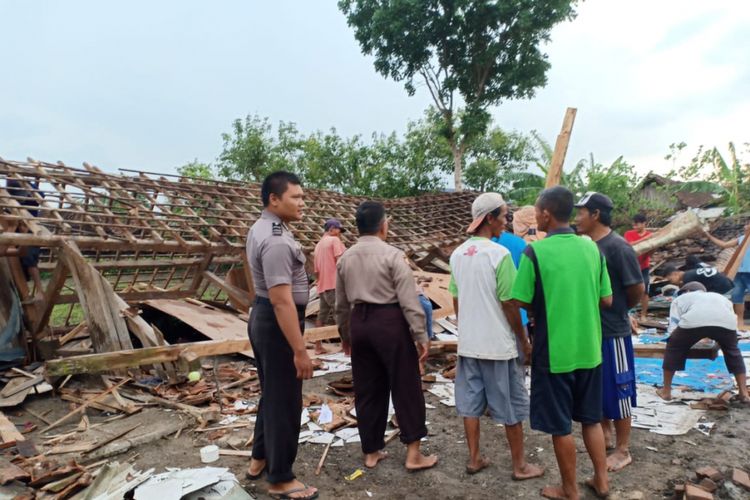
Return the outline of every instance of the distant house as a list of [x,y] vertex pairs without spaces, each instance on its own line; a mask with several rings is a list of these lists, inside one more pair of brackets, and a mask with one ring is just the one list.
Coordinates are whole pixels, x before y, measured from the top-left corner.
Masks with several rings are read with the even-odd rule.
[[720,203],[722,197],[718,194],[707,192],[698,192],[688,189],[682,181],[671,179],[651,172],[643,178],[643,179],[635,189],[633,193],[639,193],[642,198],[660,206],[669,207],[676,209],[693,208],[704,208],[716,205]]

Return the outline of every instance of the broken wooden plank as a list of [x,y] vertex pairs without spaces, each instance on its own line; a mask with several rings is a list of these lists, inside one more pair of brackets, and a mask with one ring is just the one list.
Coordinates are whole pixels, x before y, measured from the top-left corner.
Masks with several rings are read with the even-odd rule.
[[41,376],[34,376],[34,378],[22,380],[20,383],[10,384],[12,383],[7,384],[5,388],[0,392],[0,397],[6,398],[10,397],[23,390],[30,389],[34,386],[44,381],[44,378]]
[[146,365],[177,361],[183,353],[192,353],[199,357],[244,352],[250,350],[250,340],[231,340],[209,341],[161,346],[84,355],[75,357],[45,361],[45,375],[49,377],[86,373],[100,373],[113,370],[136,367]]
[[243,311],[247,311],[250,307],[249,295],[248,292],[228,283],[215,274],[209,271],[204,271],[203,276],[224,291],[239,310]]
[[[692,359],[708,359],[713,360],[718,357],[719,347],[715,341],[705,342],[702,341],[692,347],[688,352],[687,358]],[[663,358],[666,351],[666,343],[642,344],[633,343],[635,357],[652,358]]]
[[2,457],[0,457],[0,485],[4,485],[16,480],[28,482],[31,478],[29,473]]
[[[142,302],[146,305],[171,316],[187,324],[211,340],[248,340],[248,325],[234,313],[216,308],[201,302],[181,300],[157,299]],[[247,349],[239,353],[253,359],[252,349],[248,341]]]
[[21,434],[13,423],[0,411],[0,438],[4,444],[5,443],[24,441],[25,437]]
[[[22,403],[31,391],[31,386],[19,391],[14,391],[13,395],[9,397],[4,397],[0,398],[0,408],[17,406]],[[6,385],[5,389],[11,389],[25,384],[25,380],[17,378],[12,380]]]
[[114,386],[110,387],[100,394],[94,397],[89,399],[78,408],[70,412],[66,415],[57,420],[43,429],[42,432],[46,432],[63,423],[72,417],[84,411],[91,403],[96,402],[103,398],[107,395],[110,394],[112,390],[116,389],[130,381],[130,379],[126,378]]
[[557,138],[553,154],[547,174],[545,188],[553,187],[560,184],[563,168],[564,161],[567,151],[577,111],[577,108],[568,107],[566,111],[560,133]]
[[306,329],[303,335],[305,342],[316,342],[322,340],[335,339],[339,339],[340,337],[338,330],[338,326],[334,325],[329,325],[331,326],[326,326]]

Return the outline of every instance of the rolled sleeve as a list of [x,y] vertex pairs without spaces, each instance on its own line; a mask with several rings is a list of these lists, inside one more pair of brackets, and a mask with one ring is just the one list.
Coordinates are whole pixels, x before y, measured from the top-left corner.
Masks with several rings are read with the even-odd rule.
[[409,325],[413,339],[417,342],[423,343],[428,341],[428,337],[426,331],[426,316],[415,289],[413,272],[407,263],[406,258],[402,251],[394,254],[391,266],[392,277],[398,299],[400,306]]
[[267,289],[282,285],[293,285],[293,268],[296,257],[294,249],[286,242],[279,237],[278,241],[269,242],[262,248],[260,258]]

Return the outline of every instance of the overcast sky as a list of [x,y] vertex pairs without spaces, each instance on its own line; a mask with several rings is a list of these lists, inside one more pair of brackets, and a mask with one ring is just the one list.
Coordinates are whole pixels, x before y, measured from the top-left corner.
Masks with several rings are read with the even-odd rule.
[[[335,126],[342,135],[403,131],[408,120],[419,118],[430,102],[425,88],[409,98],[401,85],[376,74],[371,59],[363,56],[334,0],[222,1],[131,1],[127,2],[0,0],[4,42],[0,46],[0,156],[9,159],[61,160],[76,167],[86,160],[110,172],[122,167],[169,173],[189,160],[213,161],[221,150],[221,135],[235,119],[255,112],[272,120],[294,121],[303,133]],[[642,171],[665,171],[671,165],[663,159],[671,142],[686,141],[693,152],[699,144],[726,146],[727,141],[750,142],[750,2],[746,0],[677,0],[641,1],[589,0],[580,5],[577,19],[557,27],[547,48],[552,65],[548,85],[531,100],[505,103],[491,110],[499,126],[524,132],[535,129],[554,144],[567,105],[579,108],[566,163],[567,167],[592,152],[599,162],[609,163],[622,154]]]

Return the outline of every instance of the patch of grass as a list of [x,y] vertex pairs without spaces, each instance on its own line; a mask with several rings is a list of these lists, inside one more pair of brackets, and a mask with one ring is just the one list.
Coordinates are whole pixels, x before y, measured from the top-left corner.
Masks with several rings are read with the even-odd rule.
[[68,315],[68,313],[71,307],[73,308],[68,323],[70,325],[75,325],[84,320],[84,315],[80,304],[60,304],[54,306],[49,321],[49,325],[53,327],[60,327],[65,326],[65,321]]

